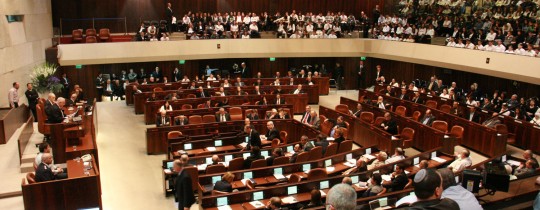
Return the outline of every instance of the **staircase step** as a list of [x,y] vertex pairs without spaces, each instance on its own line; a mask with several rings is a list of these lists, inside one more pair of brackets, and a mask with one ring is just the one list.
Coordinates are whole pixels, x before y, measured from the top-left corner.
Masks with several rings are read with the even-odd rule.
[[33,172],[35,171],[33,167],[33,163],[23,163],[22,165],[21,163],[20,171],[21,169],[21,173],[26,173]]
[[34,162],[37,155],[36,153],[32,154],[24,154],[21,159],[21,163],[32,163]]

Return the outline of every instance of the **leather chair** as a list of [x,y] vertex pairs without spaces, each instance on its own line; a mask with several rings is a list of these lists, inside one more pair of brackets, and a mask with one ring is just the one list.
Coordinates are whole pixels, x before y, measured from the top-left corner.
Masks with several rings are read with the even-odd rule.
[[319,118],[320,122],[325,122],[327,118],[325,115],[319,115]]
[[226,195],[230,193],[228,192],[224,192],[216,190],[212,190],[211,193],[213,195]]
[[107,28],[103,28],[99,30],[99,37],[102,42],[107,42],[110,38],[110,30]]
[[509,133],[509,132],[506,125],[504,124],[499,124],[495,126],[495,128],[499,134],[506,135],[507,135],[507,143],[510,144],[515,144],[516,140],[515,138],[515,134]]
[[440,106],[439,110],[445,113],[450,113],[451,109],[451,106],[446,104],[444,104]]
[[348,105],[343,104],[339,104],[335,106],[335,109],[336,111],[346,115],[349,115],[349,109]]
[[280,131],[280,138],[283,144],[287,144],[288,133],[285,131]]
[[211,123],[216,122],[216,120],[214,115],[204,115],[202,119],[203,123]]
[[76,29],[72,31],[72,42],[78,42],[78,43],[82,42],[83,36],[82,31],[78,29]]
[[339,154],[347,152],[352,150],[352,142],[353,144],[352,140],[345,140],[347,141],[343,141],[339,146],[337,154]]
[[153,92],[161,92],[164,90],[160,87],[155,87],[154,89],[153,87]]
[[239,107],[231,107],[229,110],[230,117],[232,121],[237,121],[242,120],[244,119],[242,113],[242,109]]
[[419,111],[415,111],[412,116],[412,118],[414,121],[418,121],[420,116],[421,116],[421,112]]
[[94,36],[86,36],[85,41],[85,43],[97,43],[97,38]]
[[189,94],[185,97],[188,98],[196,98],[196,95],[194,94]]
[[426,106],[430,108],[431,109],[437,109],[437,102],[432,100],[427,100],[426,102]]
[[182,136],[182,132],[178,131],[170,131],[169,133],[168,131],[167,138],[170,139],[177,138],[181,136]]
[[97,35],[96,30],[94,29],[86,29],[86,36],[89,37],[87,36],[92,36],[96,37]]
[[414,138],[415,130],[411,128],[405,127],[402,131],[400,135],[403,140],[403,149],[412,147],[413,140]]
[[43,104],[40,104],[36,105],[36,111],[38,118],[38,131],[42,134],[47,136],[51,134],[50,127],[47,123],[46,125],[46,120],[47,118],[44,110],[44,106]]
[[449,134],[451,135],[449,136],[455,137],[457,139],[461,139],[463,137],[464,129],[464,128],[458,125],[454,125],[451,129]]
[[316,160],[321,159],[323,154],[322,153],[322,148],[321,146],[317,146],[313,148],[309,151],[310,155],[309,160],[312,161]]
[[36,183],[35,178],[35,174],[31,172],[30,172],[26,174],[26,178],[29,185],[30,184]]
[[325,169],[321,168],[315,168],[310,170],[307,175],[307,179],[308,181],[320,179],[328,177],[328,175]]
[[265,159],[258,159],[260,160],[256,160],[251,163],[251,167],[249,168],[253,169],[257,168],[266,167],[267,165],[267,163]]
[[310,153],[308,152],[303,152],[299,154],[298,155],[296,159],[295,163],[300,163],[309,161]]
[[193,191],[197,191],[198,189],[198,171],[197,167],[188,166],[190,167],[185,167],[183,170],[187,172],[190,176],[192,181],[192,185]]
[[183,110],[192,109],[192,105],[190,104],[184,104],[181,106],[181,110]]
[[197,109],[201,109],[205,108],[205,104],[198,104],[197,107]]
[[189,123],[192,124],[200,124],[204,121],[202,121],[202,117],[199,115],[191,115],[193,116],[189,116]]
[[370,124],[373,123],[374,119],[374,114],[371,112],[362,112],[360,115],[360,119],[365,122],[370,123]]
[[432,123],[432,127],[435,128],[435,129],[445,133],[448,131],[448,123],[444,121],[436,120]]
[[273,164],[272,164],[273,166],[280,165],[289,164],[290,162],[290,158],[285,156],[281,156],[283,157],[278,157],[273,160]]
[[301,177],[300,176],[296,174],[292,174],[289,178],[288,182],[289,184],[293,183],[297,183],[301,181]]
[[233,171],[242,170],[243,169],[243,165],[244,159],[243,157],[237,157],[239,158],[235,158],[229,161],[228,169],[229,171]]
[[338,147],[339,145],[335,143],[333,144],[329,144],[325,152],[324,157],[328,157],[336,154],[338,150]]
[[271,144],[271,148],[277,148],[280,144],[280,139],[276,138],[272,140]]
[[397,106],[395,110],[395,114],[399,115],[400,116],[406,116],[406,112],[407,108],[403,106]]
[[330,134],[331,130],[334,126],[334,124],[329,120],[325,120],[325,121],[321,123],[320,128],[320,132],[323,134],[328,136]]
[[377,117],[374,122],[373,124],[378,126],[378,125],[382,124],[385,120],[385,118],[383,117]]
[[208,174],[223,173],[227,171],[224,165],[220,164],[216,164],[218,165],[211,165],[207,166],[206,170],[206,174]]

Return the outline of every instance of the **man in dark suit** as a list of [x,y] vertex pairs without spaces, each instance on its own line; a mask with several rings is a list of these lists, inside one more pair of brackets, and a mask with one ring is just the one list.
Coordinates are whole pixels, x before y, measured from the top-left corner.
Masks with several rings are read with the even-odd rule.
[[36,182],[40,182],[49,181],[57,179],[62,179],[67,178],[67,174],[65,173],[64,172],[62,168],[59,168],[53,171],[51,167],[53,159],[51,154],[49,153],[45,153],[41,156],[42,161],[38,166],[35,173],[35,180]]
[[402,100],[407,100],[407,91],[404,87],[403,89],[402,87],[401,92],[397,97]]
[[115,86],[112,84],[110,79],[108,79],[105,84],[103,88],[104,88],[104,90],[103,95],[106,96],[110,97],[111,102],[113,98],[113,94],[115,90]]
[[274,148],[272,152],[272,155],[266,159],[267,163],[267,166],[272,166],[273,164],[273,162],[276,158],[281,157],[283,156],[283,152],[282,148]]
[[253,83],[253,86],[260,86],[264,85],[259,78],[258,80],[257,78],[257,81]]
[[244,131],[248,136],[249,137],[248,144],[246,147],[247,150],[251,150],[251,148],[256,146],[256,147],[260,148],[261,144],[261,141],[259,133],[250,125],[246,125],[244,128]]
[[423,104],[424,101],[423,100],[420,96],[420,93],[419,92],[415,92],[415,94],[413,98],[411,100],[412,102],[420,104]]
[[65,99],[61,97],[59,98],[58,98],[55,104],[51,105],[48,112],[46,108],[47,119],[48,123],[62,123],[65,117],[63,112],[62,107],[64,107],[65,103]]
[[311,108],[308,104],[308,106],[306,106],[306,110],[301,119],[301,122],[305,124],[307,124],[309,120],[310,122],[311,118],[311,114],[310,116]]
[[157,127],[168,126],[170,125],[170,119],[167,115],[166,117],[166,110],[162,110],[160,113],[160,114],[156,119],[156,125]]
[[273,122],[272,121],[268,121],[267,124],[267,128],[268,130],[266,135],[267,140],[272,141],[274,139],[280,139],[279,132],[275,127]]
[[256,87],[255,85],[254,92],[253,91],[254,95],[264,95],[265,93],[265,92],[260,90],[260,86],[257,85]]
[[241,87],[245,86],[245,83],[241,81],[241,78],[239,77],[237,77],[235,84],[236,87]]
[[154,71],[151,73],[151,77],[154,77],[156,81],[157,82],[161,81],[162,75],[160,71],[159,67],[156,66]]
[[351,110],[349,111],[351,115],[355,116],[356,117],[360,117],[361,113],[363,112],[362,107],[363,106],[359,103],[358,102],[356,110],[354,111]]
[[364,66],[363,61],[360,61],[359,66],[357,69],[357,79],[358,89],[364,89],[366,86],[365,81],[365,77]]
[[216,120],[216,122],[222,122],[231,121],[230,114],[226,112],[225,112],[224,108],[220,108],[218,112],[215,116]]
[[291,94],[302,94],[305,92],[302,90],[302,86],[300,83],[295,90],[291,91]]
[[384,115],[385,121],[382,122],[380,126],[386,131],[391,134],[394,135],[398,134],[397,124],[395,120],[394,120],[389,112],[386,112]]
[[402,164],[396,164],[395,169],[395,170],[391,175],[391,181],[383,181],[383,186],[384,186],[391,189],[391,191],[396,191],[403,190],[405,186],[408,182],[408,179],[406,174],[404,171],[405,166]]
[[66,105],[67,106],[76,106],[77,98],[77,94],[75,93],[74,92],[68,100],[67,98]]
[[197,91],[196,96],[199,98],[210,97],[210,95],[205,91],[204,90],[202,86],[199,86]]
[[459,117],[463,117],[463,111],[462,113],[461,109],[459,105],[459,102],[454,101],[452,107],[450,111],[450,115],[451,114],[455,115]]
[[70,83],[65,72],[64,74],[63,72],[61,80],[61,84],[63,85],[62,92],[63,97],[68,98],[69,96]]
[[428,90],[437,92],[439,89],[439,88],[436,77],[432,76],[430,79],[430,82],[427,88]]
[[469,112],[466,116],[466,119],[470,121],[478,123],[480,122],[480,118],[479,114],[476,113],[476,107],[472,106],[469,108]]
[[343,130],[343,128],[337,128],[335,132],[333,138],[334,136],[334,143],[340,144],[344,141],[345,141]]
[[98,100],[101,101],[101,97],[103,94],[103,87],[104,81],[102,77],[102,76],[101,72],[96,79],[95,81],[95,85],[97,90],[98,95],[97,96]]
[[242,79],[243,78],[249,78],[251,74],[249,68],[248,69],[246,65],[244,61],[241,65],[241,69],[240,70]]
[[258,146],[253,146],[252,148],[251,155],[247,157],[244,161],[244,165],[243,163],[244,169],[248,169],[251,168],[251,165],[253,161],[261,159],[264,159],[264,156],[261,155],[260,147]]
[[375,79],[375,84],[379,84],[379,83],[383,82],[383,76],[381,68],[381,66],[379,65],[376,66]]
[[285,99],[281,98],[281,95],[279,94],[276,95],[276,100],[275,104],[277,105],[281,105],[286,104],[286,103]]
[[189,123],[187,117],[183,116],[185,115],[180,115],[179,117],[175,119],[175,125],[187,125]]
[[310,120],[308,121],[308,125],[313,128],[317,130],[319,130],[321,122],[320,123],[320,119],[315,111],[311,111],[310,114]]
[[420,119],[419,122],[425,125],[430,126],[432,125],[433,121],[435,121],[435,116],[433,116],[431,110],[429,109],[427,109],[423,118]]
[[171,3],[167,3],[166,15],[167,19],[166,18],[167,23],[167,27],[168,31],[172,33],[172,26],[173,12]]
[[173,82],[180,82],[182,80],[182,76],[180,70],[177,68],[175,68],[173,72],[172,77]]
[[322,154],[325,154],[326,152],[327,146],[328,148],[329,143],[324,135],[320,134],[318,134],[316,139],[315,146],[321,146],[322,148]]
[[184,168],[187,164],[187,160],[185,163],[182,157],[179,159],[174,161],[173,166],[173,170],[178,174],[175,180],[175,199],[178,203],[178,210],[189,210],[191,206],[195,203],[195,200],[192,185],[192,178],[189,173],[184,170]]
[[25,95],[27,99],[29,104],[29,108],[33,115],[34,119],[37,123],[37,119],[36,106],[38,104],[38,100],[39,96],[37,92],[33,87],[32,83],[28,83],[27,86],[27,91],[25,91]]

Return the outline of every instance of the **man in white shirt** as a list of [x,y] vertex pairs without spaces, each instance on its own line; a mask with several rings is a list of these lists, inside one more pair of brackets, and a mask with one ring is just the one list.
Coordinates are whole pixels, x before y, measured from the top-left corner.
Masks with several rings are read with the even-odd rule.
[[19,106],[18,103],[19,101],[18,90],[20,86],[18,82],[14,82],[12,85],[12,88],[9,90],[8,95],[8,101],[11,109],[12,108],[16,108]]
[[296,32],[289,37],[289,38],[293,39],[297,39],[301,38],[300,32],[298,31],[296,31]]
[[485,47],[484,45],[484,49],[485,51],[489,51],[491,52],[495,51],[496,47],[496,46],[493,45],[493,41],[489,41],[487,45]]
[[256,23],[257,22],[252,22],[252,23],[249,27],[251,32],[258,32],[258,27]]
[[469,150],[464,148],[461,152],[455,154],[457,158],[456,159],[456,160],[451,163],[447,168],[451,169],[454,174],[460,173],[461,172],[468,167],[472,166],[472,162],[469,156],[470,154]]
[[495,40],[497,41],[497,46],[496,46],[494,51],[497,52],[501,53],[505,52],[506,48],[500,39]]
[[394,155],[393,155],[385,161],[385,164],[388,164],[399,161],[400,160],[405,159],[404,154],[405,154],[403,149],[399,147],[397,147],[396,149],[395,147],[395,151]]
[[452,171],[446,168],[442,168],[437,170],[441,176],[443,181],[443,190],[441,198],[448,198],[453,200],[459,205],[460,209],[475,210],[481,210],[483,209],[474,195],[469,191],[464,188],[460,185],[456,185],[455,176]]
[[329,34],[327,38],[332,39],[336,39],[337,38],[336,33],[335,31],[331,31],[330,36]]

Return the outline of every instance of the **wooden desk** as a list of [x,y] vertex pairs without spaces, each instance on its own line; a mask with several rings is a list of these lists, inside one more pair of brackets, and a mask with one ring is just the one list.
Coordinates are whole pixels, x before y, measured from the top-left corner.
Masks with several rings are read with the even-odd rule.
[[7,113],[1,117],[0,118],[0,144],[6,144],[8,141],[18,128],[22,126],[27,120],[29,115],[29,111],[28,107],[24,104],[21,104],[18,108],[14,108],[7,110],[3,110]]

